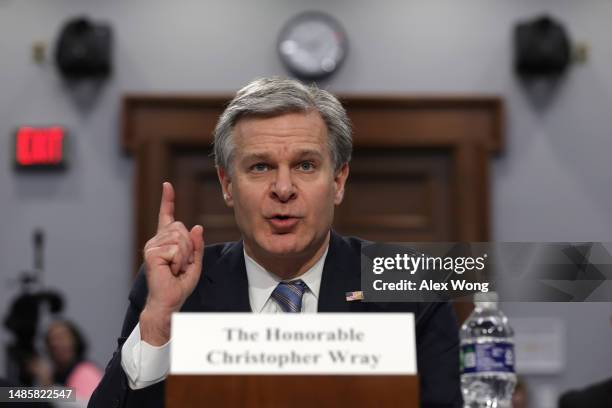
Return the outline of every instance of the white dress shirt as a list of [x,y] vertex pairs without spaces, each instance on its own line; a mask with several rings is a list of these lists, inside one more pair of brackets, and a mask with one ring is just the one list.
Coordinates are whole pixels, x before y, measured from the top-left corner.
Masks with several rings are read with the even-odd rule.
[[[141,340],[139,324],[137,324],[122,347],[121,356],[121,365],[128,378],[128,383],[131,389],[141,389],[161,381],[167,377],[170,366],[170,340],[162,346],[153,346]],[[248,282],[249,299],[251,308],[254,313],[284,313],[279,305],[271,296],[281,279],[270,273],[244,252],[245,263]],[[328,251],[328,247],[319,260],[307,271],[299,277],[306,285],[307,289],[303,295],[301,313],[316,313],[323,267]]]

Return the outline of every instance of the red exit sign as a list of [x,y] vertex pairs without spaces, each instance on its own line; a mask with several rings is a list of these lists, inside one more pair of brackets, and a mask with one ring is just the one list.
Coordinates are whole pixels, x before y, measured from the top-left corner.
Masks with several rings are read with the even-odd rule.
[[24,126],[17,129],[15,140],[15,161],[17,166],[21,168],[36,167],[63,167],[65,164],[65,153],[66,133],[64,128],[58,126],[46,127],[36,127]]

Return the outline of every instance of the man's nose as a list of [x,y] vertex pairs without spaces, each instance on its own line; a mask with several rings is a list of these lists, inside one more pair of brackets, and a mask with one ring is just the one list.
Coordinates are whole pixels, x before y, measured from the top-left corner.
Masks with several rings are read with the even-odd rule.
[[272,184],[271,189],[271,193],[274,199],[277,199],[282,202],[287,202],[293,199],[296,195],[296,191],[295,187],[293,183],[291,172],[289,168],[285,168],[279,167],[276,173],[276,177]]

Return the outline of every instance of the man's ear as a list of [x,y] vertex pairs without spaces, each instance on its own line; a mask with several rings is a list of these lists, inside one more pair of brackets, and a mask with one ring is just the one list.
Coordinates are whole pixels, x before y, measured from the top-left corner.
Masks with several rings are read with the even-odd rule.
[[345,186],[349,173],[349,166],[346,162],[335,174],[334,179],[335,189],[334,204],[337,205],[341,204],[344,196],[344,192]]
[[217,171],[218,178],[221,186],[224,200],[227,206],[231,208],[233,207],[232,186],[231,176],[227,170],[222,167],[218,166]]

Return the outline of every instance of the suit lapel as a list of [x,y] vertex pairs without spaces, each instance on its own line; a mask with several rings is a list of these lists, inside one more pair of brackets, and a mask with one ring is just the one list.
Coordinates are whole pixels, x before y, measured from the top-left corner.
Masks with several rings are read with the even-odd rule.
[[351,247],[342,237],[338,235],[332,230],[330,236],[330,241],[328,253],[325,262],[323,270],[318,302],[318,312],[344,312],[364,310],[364,303],[358,302],[348,302],[346,299],[346,292],[359,291],[361,287],[360,266],[360,254],[359,250]]
[[200,300],[205,310],[224,312],[251,312],[248,288],[248,282],[243,251],[243,246],[242,241],[238,241],[227,245],[230,247],[223,251],[221,255],[212,266],[204,265],[204,282],[199,286]]

